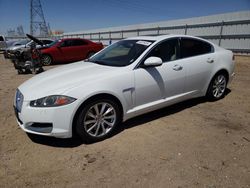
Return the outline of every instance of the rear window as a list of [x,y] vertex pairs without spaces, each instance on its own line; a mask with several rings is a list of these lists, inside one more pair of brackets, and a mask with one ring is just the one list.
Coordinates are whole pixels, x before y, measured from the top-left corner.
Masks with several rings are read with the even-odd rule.
[[181,54],[181,58],[183,58],[195,56],[209,53],[213,52],[213,50],[212,46],[208,43],[200,40],[192,39],[182,38],[181,41],[181,46],[180,50]]

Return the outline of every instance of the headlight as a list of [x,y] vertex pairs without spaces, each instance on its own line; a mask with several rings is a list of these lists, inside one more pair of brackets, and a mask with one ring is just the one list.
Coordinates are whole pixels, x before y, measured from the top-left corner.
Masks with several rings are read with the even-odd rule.
[[31,101],[30,104],[31,107],[53,107],[65,105],[69,104],[75,101],[76,99],[71,97],[60,95],[51,95],[53,96],[49,96],[35,100]]

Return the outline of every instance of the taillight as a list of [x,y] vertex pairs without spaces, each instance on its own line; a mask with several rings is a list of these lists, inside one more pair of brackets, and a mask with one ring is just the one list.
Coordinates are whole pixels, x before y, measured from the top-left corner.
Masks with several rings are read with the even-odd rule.
[[233,53],[232,60],[235,61],[235,55]]

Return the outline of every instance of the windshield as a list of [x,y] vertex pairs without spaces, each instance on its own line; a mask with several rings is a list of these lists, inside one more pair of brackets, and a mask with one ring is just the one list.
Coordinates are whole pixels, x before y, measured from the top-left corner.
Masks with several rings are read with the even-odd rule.
[[106,48],[96,55],[87,60],[93,62],[99,64],[110,66],[125,66],[129,65],[135,61],[154,41],[142,40],[122,40]]
[[15,47],[17,45],[24,45],[28,43],[29,42],[31,41],[29,40],[21,40],[14,43]]
[[45,46],[50,47],[51,47],[58,43],[59,40],[56,40],[52,42],[49,44]]

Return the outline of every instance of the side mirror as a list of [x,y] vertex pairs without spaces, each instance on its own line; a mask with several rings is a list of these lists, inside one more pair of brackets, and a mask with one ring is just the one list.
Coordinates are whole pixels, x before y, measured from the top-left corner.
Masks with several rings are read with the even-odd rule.
[[148,58],[144,61],[144,65],[145,67],[156,66],[161,66],[162,64],[163,63],[161,58],[153,56],[152,56]]

